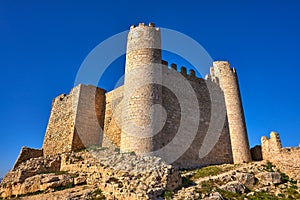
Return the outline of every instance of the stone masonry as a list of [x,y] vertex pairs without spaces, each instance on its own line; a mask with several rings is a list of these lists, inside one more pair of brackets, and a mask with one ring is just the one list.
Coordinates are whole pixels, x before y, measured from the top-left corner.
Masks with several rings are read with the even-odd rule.
[[90,85],[86,86],[81,84],[72,89],[69,95],[62,94],[53,100],[51,113],[45,137],[44,139],[43,150],[44,155],[48,155],[72,151],[84,148],[93,145],[100,145],[102,136],[101,130],[103,129],[105,102],[104,90]]
[[228,120],[230,135],[231,142],[233,155],[233,159],[235,163],[240,163],[244,161],[250,162],[251,156],[249,149],[249,143],[248,138],[244,116],[244,113],[240,93],[236,71],[234,68],[230,69],[230,63],[222,61],[218,61],[213,63],[213,67],[211,71],[211,76],[218,80],[217,81],[224,93],[225,100]]
[[262,158],[269,161],[273,163],[280,169],[291,177],[299,181],[300,177],[300,146],[296,147],[282,148],[282,146],[279,134],[276,132],[271,132],[270,134],[270,138],[263,136],[261,139],[262,147],[261,145],[262,153]]
[[[102,140],[109,141],[123,152],[134,152],[138,155],[153,155],[161,157],[167,162],[172,163],[181,168],[191,168],[215,164],[248,162],[251,160],[249,144],[236,71],[232,69],[227,61],[219,61],[213,62],[210,74],[204,79],[196,76],[196,72],[182,67],[177,72],[177,65],[162,60],[161,41],[160,29],[152,23],[148,25],[141,23],[137,26],[131,26],[128,35],[124,85],[109,92],[95,86],[81,84],[73,88],[68,95],[64,94],[60,95],[53,100],[50,116],[41,152],[46,156],[69,152],[95,145],[100,146],[105,146],[107,142],[102,144]],[[223,116],[224,120],[218,123],[219,129],[212,131],[210,125],[216,122],[212,119]],[[194,101],[189,100],[193,97],[186,94],[187,88],[185,84],[189,85],[194,94]],[[176,154],[178,149],[183,150],[175,160],[168,160],[170,156]],[[180,127],[183,119],[186,123],[183,131]],[[26,160],[26,156],[20,156],[20,162]],[[177,137],[179,129],[183,135],[178,139]],[[197,115],[196,108],[198,106],[200,115]],[[171,83],[173,88],[175,92],[167,85]],[[210,150],[206,153],[202,147]],[[216,137],[216,132],[220,133]],[[212,142],[215,138],[216,142]]]

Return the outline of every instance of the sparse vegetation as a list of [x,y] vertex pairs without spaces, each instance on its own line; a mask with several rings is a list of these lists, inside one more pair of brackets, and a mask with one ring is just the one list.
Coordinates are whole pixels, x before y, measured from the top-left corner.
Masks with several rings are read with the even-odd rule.
[[123,187],[123,183],[118,179],[114,177],[109,178],[106,182],[109,183],[114,183],[119,184],[120,187]]
[[268,161],[266,164],[265,166],[264,164],[264,170],[270,172],[274,172],[274,169],[272,169],[276,167],[276,166],[272,164],[272,163]]
[[73,174],[72,173],[71,178],[76,178],[80,175],[76,174]]
[[59,186],[54,188],[54,191],[59,191],[70,188],[74,187],[74,184],[71,182],[69,183],[64,186]]
[[120,153],[120,148],[116,147],[114,150],[115,152]]
[[208,181],[210,182],[203,182],[201,186],[200,191],[202,193],[208,193],[212,192],[213,189],[213,185],[212,181]]
[[86,151],[86,148],[80,148],[82,149],[78,149],[73,152],[79,152]]
[[186,177],[182,177],[182,183],[180,187],[188,187],[196,184],[193,182],[193,181]]
[[217,187],[215,183],[211,180],[210,181],[204,182],[202,184],[200,188],[197,188],[197,192],[199,193],[208,194],[213,193],[211,192],[216,191],[220,193],[224,199],[229,200],[242,200],[246,199],[251,200],[272,200],[285,199],[282,197],[278,197],[272,194],[271,194],[264,192],[254,192],[253,195],[246,196],[246,194],[241,194],[223,190]]
[[287,197],[288,199],[292,199],[299,200],[300,199],[300,195],[297,191],[296,189],[290,187],[288,188],[287,188],[285,192],[287,193]]
[[[36,195],[41,194],[44,192],[42,191],[36,191],[36,192],[24,194],[17,196],[19,197],[23,197]],[[0,199],[4,199],[2,198],[0,197]]]
[[58,171],[54,172],[56,174],[54,175],[59,175],[68,174],[68,172],[66,171]]
[[103,194],[102,190],[98,189],[96,189],[91,195],[88,199],[91,200],[105,200],[106,198]]
[[76,159],[79,161],[83,161],[85,159],[81,156],[75,156],[75,160]]
[[169,200],[171,200],[173,196],[173,192],[171,191],[165,191],[163,195],[164,199]]
[[137,154],[133,151],[129,151],[127,152],[123,152],[123,154],[135,155]]
[[209,167],[204,167],[193,171],[196,173],[192,176],[191,175],[191,180],[193,180],[201,178],[210,176],[214,176],[220,174],[224,172],[229,171],[233,169],[233,167],[227,167],[211,166],[207,166]]
[[88,151],[102,151],[108,149],[108,147],[104,147],[93,145],[87,148]]
[[225,198],[223,199],[234,200],[242,200],[246,199],[251,200],[277,200],[282,199],[282,197],[278,197],[272,194],[269,194],[265,192],[255,192],[253,195],[247,196],[244,194],[240,194],[227,191],[219,189],[217,191]]
[[281,175],[281,179],[283,183],[286,183],[290,181],[289,175],[288,177],[285,173],[280,173]]

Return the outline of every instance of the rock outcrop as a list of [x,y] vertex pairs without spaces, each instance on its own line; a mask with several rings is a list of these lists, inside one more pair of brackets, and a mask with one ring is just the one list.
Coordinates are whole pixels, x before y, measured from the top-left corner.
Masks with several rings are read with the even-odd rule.
[[179,170],[164,162],[161,158],[149,156],[138,156],[133,153],[120,153],[118,148],[93,147],[76,152],[28,159],[11,170],[4,178],[0,185],[0,193],[1,197],[6,198],[16,197],[30,200],[67,199],[130,199],[201,199],[213,200],[234,199],[278,199],[283,198],[296,199],[300,199],[299,189],[300,185],[300,181],[289,178],[286,174],[281,173],[280,169],[271,163],[266,161],[238,164],[228,164],[212,166],[191,170]]
[[119,199],[156,199],[163,195],[165,191],[174,191],[181,183],[181,177],[179,171],[175,170],[172,166],[165,163],[161,158],[155,157],[147,157],[137,156],[132,153],[119,153],[117,148],[116,151],[103,148],[95,148],[79,152],[65,153],[60,155],[34,158],[22,163],[15,169],[9,172],[4,178],[0,186],[0,193],[2,197],[9,197],[29,194],[53,192],[82,185],[93,186],[103,191],[103,195],[110,199],[116,198]]

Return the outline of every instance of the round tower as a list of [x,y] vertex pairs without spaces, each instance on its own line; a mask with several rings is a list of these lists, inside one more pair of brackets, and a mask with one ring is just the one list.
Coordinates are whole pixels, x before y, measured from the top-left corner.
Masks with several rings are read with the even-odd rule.
[[214,75],[217,77],[220,87],[223,91],[225,100],[229,128],[232,150],[233,158],[233,162],[236,163],[248,162],[251,161],[251,157],[249,144],[244,115],[240,93],[237,75],[235,69],[231,69],[229,62],[225,61],[217,61],[213,63]]
[[123,105],[122,114],[122,124],[121,143],[120,148],[122,152],[128,152],[133,151],[138,154],[146,154],[153,151],[154,146],[153,141],[153,136],[159,131],[158,129],[157,122],[159,118],[159,106],[162,102],[162,91],[161,86],[157,84],[157,80],[161,79],[161,71],[160,67],[161,61],[161,36],[159,28],[156,28],[152,22],[148,26],[141,22],[138,26],[131,26],[128,36],[126,58],[125,72]]

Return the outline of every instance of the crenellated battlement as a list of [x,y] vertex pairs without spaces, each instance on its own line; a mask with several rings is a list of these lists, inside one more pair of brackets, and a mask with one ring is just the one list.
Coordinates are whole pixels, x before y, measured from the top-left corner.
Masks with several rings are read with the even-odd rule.
[[[150,23],[148,25],[144,25],[146,24],[141,22],[136,26],[137,25],[132,25],[130,26],[130,30],[135,28],[138,27],[150,27],[154,28],[155,26],[156,25],[152,22],[148,22]],[[155,28],[158,30],[159,30],[159,28]]]
[[271,162],[282,169],[284,173],[286,173],[293,178],[299,179],[300,177],[300,146],[296,147],[285,147],[283,148],[279,134],[276,132],[271,132],[269,138],[265,136],[261,137],[261,142],[262,158]]
[[272,131],[270,134],[270,138],[269,138],[265,136],[264,135],[261,139],[261,142],[265,151],[266,150],[269,152],[273,152],[280,151],[282,147],[282,146],[279,134],[276,132]]
[[177,67],[178,65],[174,63],[169,64],[167,61],[163,60],[162,59],[161,64],[162,64],[168,67],[169,70],[174,70],[181,74],[190,80],[195,81],[193,80],[201,79],[201,77],[197,77],[196,74],[195,70],[191,69],[188,70],[189,73],[187,73],[187,68],[185,66],[181,66],[179,71],[178,72],[178,67]]

